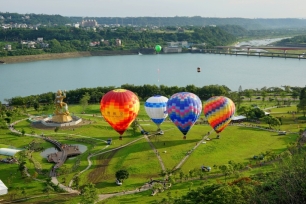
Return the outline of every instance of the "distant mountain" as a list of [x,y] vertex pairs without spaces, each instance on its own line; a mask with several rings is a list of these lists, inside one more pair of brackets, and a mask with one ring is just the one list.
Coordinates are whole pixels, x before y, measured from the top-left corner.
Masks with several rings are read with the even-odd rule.
[[100,24],[119,24],[124,26],[128,25],[143,26],[207,26],[214,25],[218,26],[233,25],[240,26],[244,29],[251,30],[280,29],[297,29],[306,28],[306,19],[288,18],[265,19],[263,18],[254,19],[242,18],[212,18],[196,16],[192,17],[123,17],[66,17],[59,15],[32,14],[28,14],[8,13],[0,12],[0,23],[25,23],[34,25],[38,24],[49,25],[55,25],[53,24],[62,25],[80,22],[87,19],[94,19]]
[[28,14],[8,13],[9,12],[4,13],[0,12],[0,25],[1,23],[8,24],[14,24],[16,23],[21,24],[23,23],[31,25],[35,25],[39,24],[46,25],[63,25],[67,24],[72,23],[70,18],[64,17],[60,15],[55,15],[35,14]]
[[195,16],[196,17],[124,17],[126,18],[118,17],[88,17],[84,18],[80,17],[68,17],[73,22],[80,22],[86,19],[94,19],[100,24],[110,24],[131,25],[144,26],[148,25],[163,26],[205,26],[214,25],[218,26],[231,25],[237,25],[249,30],[266,29],[286,29],[290,28],[294,29],[299,28],[306,28],[306,19],[297,19],[293,18],[279,19],[258,19],[236,18],[211,18]]

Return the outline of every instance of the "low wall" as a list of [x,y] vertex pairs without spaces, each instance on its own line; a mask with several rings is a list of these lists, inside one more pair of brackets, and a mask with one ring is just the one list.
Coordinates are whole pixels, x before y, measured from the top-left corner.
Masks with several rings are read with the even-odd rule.
[[53,127],[60,127],[73,126],[79,124],[82,120],[81,118],[74,116],[72,116],[73,120],[73,121],[65,123],[60,123],[46,122],[50,120],[50,118],[46,118],[42,120],[41,121],[42,124],[46,126]]

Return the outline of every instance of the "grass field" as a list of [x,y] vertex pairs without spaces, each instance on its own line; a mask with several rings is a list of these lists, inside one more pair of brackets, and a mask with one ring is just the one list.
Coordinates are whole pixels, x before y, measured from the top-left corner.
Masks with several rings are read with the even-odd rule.
[[[87,122],[83,126],[62,128],[57,132],[52,129],[39,129],[31,126],[30,122],[26,120],[14,125],[18,131],[24,129],[26,133],[44,134],[66,144],[81,144],[87,146],[87,151],[74,159],[70,159],[61,167],[62,171],[57,181],[69,183],[73,176],[87,167],[87,157],[89,153],[94,154],[114,150],[107,153],[98,155],[91,158],[93,164],[89,170],[80,175],[80,186],[90,182],[94,182],[100,194],[126,191],[138,188],[151,179],[163,179],[160,173],[162,169],[154,152],[147,141],[143,137],[138,129],[135,133],[130,129],[124,133],[123,140],[119,140],[118,135],[102,118],[99,110],[100,106],[96,104],[87,106],[84,114],[80,114],[83,110],[81,106],[76,105],[69,107],[70,112],[78,115]],[[294,120],[302,115],[300,114],[291,115],[290,111],[296,111],[296,106],[271,109],[271,115],[282,118],[283,125],[277,128],[291,133],[280,137],[276,132],[258,129],[256,126],[269,127],[263,123],[250,125],[246,122],[244,126],[230,125],[220,134],[221,138],[217,140],[214,132],[209,136],[211,140],[200,144],[198,148],[192,152],[180,170],[186,174],[191,170],[200,168],[203,164],[212,167],[212,171],[205,174],[204,180],[196,180],[180,182],[176,174],[177,183],[168,190],[155,196],[150,196],[151,191],[111,198],[102,203],[129,203],[133,202],[144,203],[152,203],[157,199],[166,198],[170,193],[172,197],[178,197],[204,184],[216,182],[216,178],[210,180],[209,176],[220,173],[216,166],[226,164],[229,160],[246,165],[256,163],[251,158],[256,155],[270,151],[275,154],[279,154],[286,150],[288,144],[296,142],[299,130],[306,128],[305,120]],[[164,135],[149,137],[161,157],[166,169],[172,170],[186,155],[212,128],[207,124],[194,125],[187,135],[186,141],[182,139],[183,134],[168,119],[161,125]],[[43,182],[21,178],[17,164],[10,164],[0,163],[0,179],[9,185],[9,192],[16,192],[15,199],[24,197],[20,189],[26,189],[26,196],[37,195],[43,195]],[[12,134],[7,130],[0,129],[0,147],[7,147],[24,148],[34,140],[44,148],[52,148],[51,144],[41,139],[25,136],[17,136]],[[41,156],[39,152],[32,152],[32,161],[27,158],[26,160],[30,175],[35,175],[35,166],[39,165],[47,173],[53,165]],[[155,132],[157,128],[155,124],[151,122],[146,114],[142,102],[138,120],[139,124],[148,132]],[[61,203],[75,203],[79,202],[79,197],[70,197],[69,201],[63,196],[55,197],[51,195],[48,200],[37,199],[28,201],[28,203],[53,203],[57,201]],[[120,169],[127,169],[131,176],[120,186],[115,186],[115,172]],[[255,168],[251,171],[241,173],[245,176],[263,171],[271,171],[275,167],[271,165],[259,168]],[[248,104],[258,104],[262,106],[270,107],[276,104],[260,101],[243,103]],[[121,149],[113,150],[137,139],[139,140]],[[108,147],[104,141],[113,138],[113,144]],[[46,175],[36,175],[38,179],[45,179]],[[0,199],[9,199],[10,195],[0,196]],[[18,117],[13,120],[21,119],[25,117]],[[32,115],[38,112],[31,111]],[[1,158],[6,158],[2,154]]]

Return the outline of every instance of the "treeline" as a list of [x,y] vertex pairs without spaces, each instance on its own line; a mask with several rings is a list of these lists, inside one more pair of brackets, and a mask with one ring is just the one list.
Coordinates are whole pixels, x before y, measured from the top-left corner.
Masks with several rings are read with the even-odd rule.
[[18,24],[23,24],[23,23],[31,25],[57,25],[64,25],[70,23],[72,23],[71,19],[67,18],[60,15],[56,15],[36,14],[32,14],[34,13],[28,14],[20,14],[16,13],[0,12],[0,16],[2,16],[5,18],[1,21],[0,19],[0,23],[10,24],[12,23],[13,24],[17,23]]
[[300,35],[305,33],[306,29],[306,28],[296,29],[265,29],[251,30],[245,29],[245,28],[238,25],[223,25],[218,27],[233,35],[237,37],[244,38],[242,37],[257,38],[275,36],[285,36]]
[[205,26],[214,25],[218,26],[229,25],[236,25],[240,26],[249,30],[253,30],[260,29],[258,30],[269,29],[273,29],[306,28],[306,19],[289,18],[269,19],[258,19],[236,18],[213,18],[197,16],[191,17],[181,17],[177,16],[175,17],[89,17],[85,18],[79,17],[70,17],[72,22],[80,22],[87,19],[94,19],[100,24],[119,24],[124,26],[128,25],[141,26],[162,26],[160,27],[177,25],[178,26],[191,26],[189,25],[198,26]]
[[[196,27],[186,32],[158,32],[151,30],[140,31],[130,27],[122,27],[114,29],[106,28],[96,31],[92,30],[88,30],[71,27],[48,27],[44,28],[39,28],[38,30],[26,29],[14,29],[0,30],[0,41],[11,42],[12,47],[12,51],[8,51],[4,50],[0,51],[0,56],[8,56],[47,53],[58,53],[80,51],[111,50],[121,49],[122,50],[127,50],[143,48],[153,48],[157,44],[164,46],[166,42],[175,41],[187,41],[191,43],[198,44],[205,43],[206,48],[211,48],[217,45],[227,45],[236,41],[236,38],[232,35],[217,27],[206,27],[204,28]],[[38,52],[33,51],[35,48],[28,48],[27,45],[24,46],[19,42],[23,40],[36,41],[39,38],[43,38],[44,42],[50,45],[47,47],[43,47],[38,43],[34,46],[41,51]],[[121,39],[122,45],[117,47],[116,43],[116,39]],[[96,46],[89,46],[89,42],[97,42]],[[22,49],[26,51],[17,51]]]
[[[127,89],[133,92],[138,96],[140,100],[145,100],[150,97],[154,95],[161,95],[169,97],[178,92],[191,92],[199,96],[200,100],[206,100],[213,96],[218,96],[222,95],[230,98],[239,105],[241,101],[242,96],[247,97],[251,100],[252,96],[262,96],[262,100],[269,96],[272,97],[291,95],[294,98],[298,98],[303,88],[297,87],[291,87],[287,86],[283,89],[278,87],[264,87],[261,89],[249,89],[243,90],[240,86],[238,91],[234,91],[230,90],[227,86],[223,85],[209,85],[201,87],[197,87],[193,85],[188,85],[184,87],[159,85],[159,86],[146,84],[141,86],[137,86],[132,84],[124,84],[119,87],[111,86],[106,87],[86,88],[82,88],[74,90],[67,91],[67,98],[64,100],[71,104],[78,104],[81,99],[86,93],[89,94],[90,98],[89,103],[99,103],[104,94],[116,88],[120,88]],[[31,106],[35,103],[39,103],[50,104],[54,102],[55,96],[55,92],[50,92],[41,94],[23,97],[19,96],[4,100],[10,105],[24,105]]]
[[[162,200],[160,203],[190,204],[197,203],[217,203],[222,204],[233,203],[240,204],[259,203],[282,204],[292,203],[299,204],[306,203],[306,181],[305,177],[306,171],[306,156],[305,147],[293,147],[291,144],[291,147],[281,155],[277,162],[275,170],[271,172],[257,174],[253,176],[234,179],[232,181],[226,182],[219,181],[218,183],[210,185],[204,185],[196,190],[192,190],[177,200],[172,197],[166,200]],[[235,165],[227,164],[226,167],[232,166],[232,168],[226,168],[224,172],[225,177],[228,177],[234,174],[239,175],[239,171]],[[305,136],[301,136],[301,139],[305,141]]]
[[79,23],[83,20],[94,19],[100,24],[108,24],[106,25],[115,24],[125,26],[129,25],[141,27],[152,26],[164,27],[167,26],[191,26],[189,25],[198,26],[204,26],[215,25],[219,26],[230,25],[237,25],[249,30],[253,30],[274,29],[293,29],[306,28],[306,19],[289,18],[261,19],[235,18],[214,18],[197,16],[189,17],[181,17],[177,16],[173,17],[85,17],[66,17],[59,15],[33,14],[34,13],[28,14],[8,13],[0,12],[0,15],[6,18],[0,21],[0,22],[9,24],[12,23],[26,23],[32,25],[36,25],[40,24],[45,25],[62,25],[75,23]]
[[[191,92],[196,94],[203,100],[207,99],[214,95],[227,95],[231,89],[223,85],[214,85],[204,86],[200,88],[193,85],[189,85],[185,87],[172,86],[170,87],[162,85],[161,86],[151,85],[136,86],[131,84],[125,84],[120,87],[109,86],[109,87],[86,88],[82,88],[74,90],[67,91],[67,98],[64,100],[70,104],[78,104],[82,97],[87,93],[89,94],[90,98],[89,103],[99,103],[104,94],[116,88],[120,88],[127,89],[133,92],[138,96],[140,100],[145,100],[150,97],[154,95],[161,95],[169,97],[175,93],[184,91]],[[30,107],[35,103],[39,103],[50,104],[54,102],[55,98],[55,93],[51,92],[23,97],[19,96],[11,98],[6,100],[10,105],[17,106],[21,106],[26,105]]]
[[292,45],[299,44],[303,44],[305,45],[302,45],[306,47],[306,35],[298,35],[300,36],[296,36],[291,38],[284,39],[278,42],[278,45],[287,45],[294,44]]

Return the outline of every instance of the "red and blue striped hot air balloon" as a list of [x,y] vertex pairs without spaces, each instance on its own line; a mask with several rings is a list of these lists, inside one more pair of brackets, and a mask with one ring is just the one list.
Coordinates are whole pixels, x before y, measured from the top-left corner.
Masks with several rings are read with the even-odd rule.
[[183,134],[185,136],[182,138],[186,139],[186,135],[191,128],[197,120],[201,113],[202,109],[202,103],[198,96],[192,93],[186,92],[180,92],[171,96],[167,103],[167,108],[168,116]]
[[235,105],[232,100],[226,97],[222,96],[215,96],[210,98],[205,102],[203,110],[204,114],[208,121],[208,122],[213,129],[218,133],[222,132],[230,122],[235,112]]

